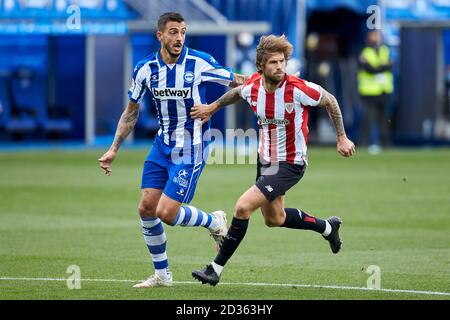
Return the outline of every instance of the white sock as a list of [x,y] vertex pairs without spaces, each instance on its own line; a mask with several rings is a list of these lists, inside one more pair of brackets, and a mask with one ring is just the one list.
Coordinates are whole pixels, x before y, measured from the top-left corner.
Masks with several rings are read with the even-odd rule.
[[177,225],[185,227],[188,226],[202,226],[212,231],[217,229],[220,225],[220,220],[215,218],[211,213],[205,212],[195,207],[191,206],[182,206],[177,213],[175,220],[170,224],[173,226],[177,226]]
[[167,277],[168,270],[168,262],[166,248],[167,240],[166,242],[166,237],[162,223],[159,218],[154,217],[152,218],[141,218],[141,223],[143,230],[144,239],[146,243],[150,253],[152,259],[155,272],[158,276],[165,278]]
[[165,269],[155,269],[155,273],[161,278],[166,279],[168,277],[169,269],[167,268],[163,268]]
[[219,265],[214,262],[211,263],[211,264],[213,268],[216,273],[216,274],[220,276],[222,271],[224,267]]
[[207,228],[209,229],[207,230],[213,231],[217,229],[221,226],[222,220],[214,216],[212,216],[212,219],[210,224]]
[[321,234],[326,237],[327,236],[331,233],[332,229],[331,225],[330,224],[327,220],[325,220],[326,226],[325,231]]

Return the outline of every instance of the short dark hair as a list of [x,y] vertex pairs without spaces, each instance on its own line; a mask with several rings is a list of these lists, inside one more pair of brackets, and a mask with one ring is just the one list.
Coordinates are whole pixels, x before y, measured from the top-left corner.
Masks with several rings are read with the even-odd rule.
[[157,24],[158,31],[163,31],[165,27],[166,24],[171,21],[180,22],[181,22],[185,21],[183,17],[180,13],[174,12],[166,12],[159,17]]

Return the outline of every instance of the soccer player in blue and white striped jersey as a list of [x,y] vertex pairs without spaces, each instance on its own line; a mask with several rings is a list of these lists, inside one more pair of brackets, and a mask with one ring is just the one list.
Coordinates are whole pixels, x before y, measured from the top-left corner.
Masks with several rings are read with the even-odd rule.
[[109,150],[99,159],[101,168],[109,175],[111,171],[111,165],[122,143],[135,126],[138,118],[139,104],[147,91],[153,96],[157,109],[160,128],[155,138],[154,145],[146,159],[142,173],[141,196],[139,211],[145,241],[152,257],[155,273],[145,281],[134,286],[140,288],[172,285],[172,275],[169,270],[166,249],[166,238],[162,222],[174,226],[203,226],[209,230],[218,248],[227,232],[226,214],[222,211],[206,212],[192,206],[182,205],[189,203],[193,198],[197,182],[205,164],[207,153],[209,122],[203,125],[200,119],[191,119],[190,109],[196,104],[205,104],[205,82],[213,82],[234,87],[245,83],[247,77],[233,73],[230,69],[222,67],[211,55],[186,47],[185,42],[186,25],[182,16],[174,12],[161,15],[158,21],[157,37],[161,44],[160,50],[139,61],[134,70],[131,88],[128,93],[129,102],[119,121],[115,138]]

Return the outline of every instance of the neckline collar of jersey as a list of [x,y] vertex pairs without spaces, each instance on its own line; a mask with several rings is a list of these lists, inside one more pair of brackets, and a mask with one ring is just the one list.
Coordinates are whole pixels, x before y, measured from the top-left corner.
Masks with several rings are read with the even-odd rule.
[[[184,44],[183,49],[176,63],[181,65],[184,61],[186,56],[187,50],[187,48]],[[157,54],[158,64],[159,62],[160,67],[167,66],[167,65],[162,58],[160,54],[160,49]],[[168,67],[170,68],[169,65]]]

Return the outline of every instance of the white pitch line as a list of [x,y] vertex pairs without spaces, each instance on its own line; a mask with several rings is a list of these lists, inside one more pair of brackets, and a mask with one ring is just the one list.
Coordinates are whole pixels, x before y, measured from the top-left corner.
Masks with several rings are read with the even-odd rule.
[[[417,291],[417,290],[389,289],[382,288],[378,289],[374,289],[363,287],[342,286],[330,285],[319,285],[297,284],[268,283],[251,283],[229,282],[221,282],[221,285],[255,286],[289,287],[308,288],[330,289],[343,290],[351,290],[368,291],[377,292],[400,293],[404,293],[424,295],[433,295],[450,296],[450,292]],[[63,278],[32,278],[10,277],[0,277],[0,280],[19,281],[66,281],[69,279]],[[82,278],[79,280],[86,282],[138,282],[143,280],[112,279],[86,279]],[[200,284],[199,282],[189,281],[174,281],[175,284]]]

